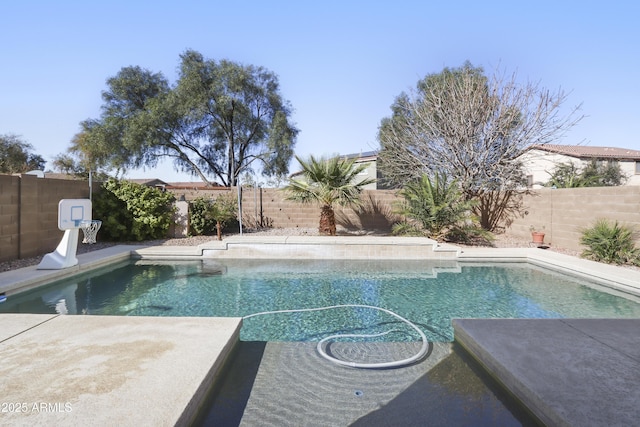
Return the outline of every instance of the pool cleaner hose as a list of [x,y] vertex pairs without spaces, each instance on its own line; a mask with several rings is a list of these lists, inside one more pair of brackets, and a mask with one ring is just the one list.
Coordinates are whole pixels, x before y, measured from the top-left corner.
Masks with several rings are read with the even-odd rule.
[[351,362],[338,359],[328,354],[325,350],[324,345],[327,341],[342,338],[370,338],[385,335],[393,331],[388,331],[376,334],[339,334],[326,337],[319,341],[316,348],[321,357],[333,363],[354,368],[369,369],[395,368],[410,365],[422,359],[427,354],[429,346],[426,335],[415,324],[395,313],[386,309],[374,306],[355,304],[348,304],[346,305],[337,305],[317,308],[299,309],[270,311],[251,314],[243,317],[243,319],[272,314],[320,311],[341,308],[361,308],[372,309],[384,312],[396,318],[405,323],[415,330],[420,336],[422,341],[422,345],[420,349],[414,356],[404,359],[395,361],[374,363],[363,363]]

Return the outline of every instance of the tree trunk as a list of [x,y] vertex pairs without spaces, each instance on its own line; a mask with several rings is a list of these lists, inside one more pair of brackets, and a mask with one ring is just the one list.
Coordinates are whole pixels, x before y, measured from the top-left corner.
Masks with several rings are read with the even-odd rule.
[[321,209],[320,221],[319,226],[319,234],[323,235],[336,236],[336,229],[335,216],[334,211],[331,205],[323,205]]
[[222,240],[221,229],[222,227],[220,222],[218,221],[216,222],[217,236],[218,240],[220,241]]

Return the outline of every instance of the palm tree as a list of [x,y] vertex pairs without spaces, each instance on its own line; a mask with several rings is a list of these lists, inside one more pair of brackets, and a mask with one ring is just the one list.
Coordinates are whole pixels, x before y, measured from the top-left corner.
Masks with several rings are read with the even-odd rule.
[[321,206],[319,229],[321,235],[336,235],[335,215],[333,207],[336,203],[342,206],[358,206],[360,202],[359,198],[364,186],[373,183],[375,179],[356,180],[357,176],[366,169],[366,165],[355,166],[355,159],[350,160],[345,158],[333,157],[328,159],[311,156],[305,161],[296,156],[303,170],[303,180],[290,179],[289,183],[285,188],[288,194],[287,199],[305,203],[318,202]]

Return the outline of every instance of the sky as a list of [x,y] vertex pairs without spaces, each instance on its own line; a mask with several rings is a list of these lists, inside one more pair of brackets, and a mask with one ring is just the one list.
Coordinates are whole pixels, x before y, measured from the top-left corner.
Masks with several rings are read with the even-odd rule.
[[[300,131],[294,151],[298,156],[358,153],[378,149],[377,134],[380,121],[391,114],[390,106],[400,93],[411,91],[419,80],[446,67],[459,67],[467,60],[491,74],[495,71],[516,73],[520,82],[532,81],[552,91],[563,90],[569,94],[561,112],[566,113],[579,104],[585,118],[557,143],[620,147],[640,150],[640,2],[553,1],[466,1],[448,2],[396,0],[252,1],[184,0],[177,1],[87,0],[26,0],[1,2],[0,11],[0,134],[17,134],[48,162],[48,170],[54,157],[66,151],[84,119],[99,117],[105,81],[129,65],[163,73],[174,84],[181,53],[192,48],[208,59],[226,59],[267,68],[279,77],[281,95],[293,106],[292,120]],[[175,172],[168,162],[154,169],[129,171],[128,178],[159,178],[169,182],[198,180]],[[290,171],[298,170],[294,160]]]

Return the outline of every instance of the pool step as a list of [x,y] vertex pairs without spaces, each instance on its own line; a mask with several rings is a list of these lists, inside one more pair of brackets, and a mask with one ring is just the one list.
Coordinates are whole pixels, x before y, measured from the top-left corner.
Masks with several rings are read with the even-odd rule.
[[203,257],[222,258],[249,258],[276,259],[280,258],[291,259],[303,259],[307,258],[322,259],[399,259],[405,260],[426,259],[456,259],[460,249],[454,245],[441,244],[432,239],[416,237],[366,236],[285,236],[255,237],[247,236],[234,236],[219,242],[210,242],[201,246]]

